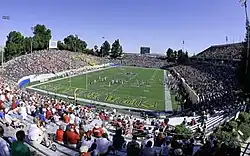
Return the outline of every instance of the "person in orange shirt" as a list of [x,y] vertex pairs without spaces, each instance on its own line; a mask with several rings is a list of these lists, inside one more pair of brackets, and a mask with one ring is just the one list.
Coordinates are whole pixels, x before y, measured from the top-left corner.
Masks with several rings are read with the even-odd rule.
[[76,148],[78,143],[80,140],[80,135],[76,132],[74,124],[73,126],[72,124],[69,130],[65,132],[65,137],[67,138],[65,138],[67,142],[69,147],[71,147]]
[[57,128],[56,135],[56,141],[59,143],[63,144],[64,142],[63,143],[64,130],[64,126],[62,125],[61,124],[58,130]]
[[69,123],[70,119],[70,116],[69,118],[68,113],[65,113],[65,115],[63,117],[65,123]]

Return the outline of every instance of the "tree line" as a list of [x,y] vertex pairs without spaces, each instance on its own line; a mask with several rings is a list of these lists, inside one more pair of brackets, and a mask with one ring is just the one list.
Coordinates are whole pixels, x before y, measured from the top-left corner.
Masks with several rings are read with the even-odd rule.
[[170,62],[186,63],[190,62],[189,61],[188,54],[187,50],[185,53],[182,49],[178,50],[173,50],[172,48],[168,48],[166,52],[167,61]]
[[[4,61],[7,61],[15,57],[31,53],[31,51],[43,50],[49,48],[49,42],[52,36],[51,30],[46,27],[45,25],[38,24],[33,27],[32,26],[33,36],[24,36],[21,32],[15,31],[11,31],[7,36],[7,38],[4,50]],[[86,42],[75,35],[69,35],[62,40],[63,41],[58,41],[57,45],[59,50],[66,50],[74,52],[80,52],[84,53],[98,56],[102,57],[106,57],[108,56],[112,58],[114,58],[121,57],[123,53],[123,50],[121,45],[119,39],[115,40],[112,44],[112,45],[106,40],[100,47],[99,49],[97,45],[96,45],[92,48],[88,48]]]

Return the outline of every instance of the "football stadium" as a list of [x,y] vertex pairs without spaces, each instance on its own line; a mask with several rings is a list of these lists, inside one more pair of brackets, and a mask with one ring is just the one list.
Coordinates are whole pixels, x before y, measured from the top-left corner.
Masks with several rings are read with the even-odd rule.
[[[248,17],[247,0],[241,0],[242,8],[232,1],[184,1],[180,4],[176,1],[144,1],[139,3],[126,1],[120,3],[114,1],[82,2],[70,1],[60,2],[43,0],[30,3],[21,1],[2,1],[0,7],[0,15],[4,12],[8,15],[2,15],[0,35],[0,140],[0,156],[202,156],[250,156],[250,26]],[[239,37],[238,41],[235,36],[242,36],[246,38]],[[185,9],[179,7],[184,5]]]

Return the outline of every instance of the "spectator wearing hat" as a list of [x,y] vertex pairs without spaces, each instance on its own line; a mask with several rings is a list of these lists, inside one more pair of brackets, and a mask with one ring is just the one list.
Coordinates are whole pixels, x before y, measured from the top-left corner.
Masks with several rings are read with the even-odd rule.
[[4,131],[4,129],[1,125],[0,128],[0,156],[10,156],[9,146],[7,142],[3,139]]
[[132,138],[132,142],[131,140],[127,145],[127,156],[139,156],[140,152],[140,145],[137,141],[137,137],[135,136],[133,136]]
[[25,132],[21,130],[17,132],[16,135],[17,141],[12,143],[11,154],[13,156],[31,156],[31,153],[29,148],[24,144],[25,138]]

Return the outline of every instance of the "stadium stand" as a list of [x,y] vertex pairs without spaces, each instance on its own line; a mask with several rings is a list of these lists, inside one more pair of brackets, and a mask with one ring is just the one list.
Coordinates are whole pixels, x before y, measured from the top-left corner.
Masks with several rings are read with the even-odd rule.
[[[36,74],[53,73],[95,64],[99,64],[103,62],[111,62],[123,65],[160,68],[166,65],[166,62],[155,57],[150,57],[132,54],[124,55],[122,59],[115,60],[90,56],[66,51],[52,51],[44,50],[16,58],[6,63],[4,69],[1,73],[0,86],[0,109],[1,125],[5,130],[5,136],[10,136],[15,137],[15,133],[22,128],[27,136],[26,143],[31,151],[37,151],[36,155],[86,155],[86,153],[91,153],[91,155],[123,155],[152,155],[160,154],[166,156],[189,155],[224,155],[239,156],[241,152],[240,147],[231,147],[223,143],[219,145],[215,138],[211,137],[206,138],[206,134],[210,132],[216,127],[227,121],[234,116],[236,112],[244,109],[244,100],[231,90],[237,90],[233,67],[202,64],[194,64],[187,66],[180,65],[173,67],[199,95],[201,101],[191,111],[194,115],[179,118],[180,122],[177,124],[182,124],[190,128],[194,133],[193,137],[186,139],[174,133],[174,124],[170,124],[173,119],[169,118],[159,119],[144,118],[126,113],[120,113],[113,109],[106,108],[101,110],[90,105],[87,106],[77,105],[26,90],[17,88],[15,83],[21,78],[28,75]],[[175,77],[171,80],[166,80],[170,88],[179,90],[182,95],[185,94],[183,89],[179,88],[181,82]],[[32,131],[41,132],[42,135],[37,134]],[[0,140],[0,144],[4,142],[4,140]]]
[[201,58],[218,59],[239,59],[241,58],[241,54],[243,47],[243,43],[241,42],[239,43],[228,44],[220,45],[215,45],[208,48],[196,55],[195,57]]

